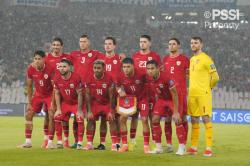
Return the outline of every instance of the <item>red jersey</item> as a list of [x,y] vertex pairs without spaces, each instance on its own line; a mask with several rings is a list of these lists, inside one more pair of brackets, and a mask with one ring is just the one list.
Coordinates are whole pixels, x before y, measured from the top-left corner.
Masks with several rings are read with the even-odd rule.
[[167,74],[168,76],[169,74],[170,79],[174,80],[177,88],[178,88],[180,93],[185,94],[187,94],[186,76],[187,71],[188,73],[189,67],[189,58],[184,55],[179,55],[176,57],[165,56],[163,59],[164,69]]
[[132,95],[137,97],[137,99],[140,99],[146,96],[144,95],[146,94],[144,88],[144,84],[146,80],[145,81],[145,76],[143,75],[138,74],[138,73],[136,70],[134,74],[132,77],[128,77],[122,72],[118,75],[117,80],[115,80],[116,85],[119,87],[119,86],[123,86],[124,89],[126,94],[128,95]]
[[70,60],[70,56],[67,54],[63,53],[59,56],[57,57],[53,56],[50,52],[45,58],[45,62],[49,65],[51,66],[54,71],[58,71],[60,61],[62,60],[60,59],[66,58]]
[[103,77],[100,79],[95,78],[94,74],[91,74],[87,80],[86,84],[86,88],[89,88],[90,90],[91,101],[93,101],[93,100],[99,103],[104,105],[109,103],[109,89],[112,85],[112,78],[108,74],[104,73]]
[[27,77],[28,79],[32,79],[34,83],[35,88],[35,92],[34,95],[41,97],[46,97],[51,96],[53,90],[53,86],[51,81],[53,77],[54,73],[53,69],[50,67],[51,66],[45,65],[43,70],[39,71],[34,67],[31,65],[30,64],[27,70]]
[[150,98],[150,101],[157,101],[158,99],[171,100],[172,100],[172,98],[169,89],[173,88],[175,85],[174,81],[172,80],[166,75],[162,72],[161,72],[158,78],[155,80],[151,77],[148,76],[146,77],[147,91]]
[[82,79],[83,78],[87,78],[86,77],[90,72],[93,73],[93,62],[98,59],[101,54],[99,51],[95,50],[90,50],[89,52],[83,53],[82,54],[81,50],[75,50],[77,51],[72,51],[70,55],[74,68],[74,71],[80,75]]
[[158,53],[154,52],[155,51],[150,51],[150,53],[146,54],[141,54],[141,52],[139,51],[135,53],[132,57],[133,61],[134,59],[134,63],[135,69],[140,73],[138,74],[142,74],[146,75],[146,65],[147,61],[151,60],[155,60],[158,64],[160,67],[161,65],[161,59]]
[[77,104],[78,100],[78,96],[77,91],[78,90],[82,89],[81,79],[80,78],[76,73],[72,72],[70,77],[67,79],[62,78],[62,76],[58,74],[56,75],[54,79],[55,89],[59,90],[61,97],[61,101],[71,105]]
[[115,81],[117,76],[121,71],[121,59],[119,55],[117,54],[113,55],[115,56],[109,57],[105,55],[100,56],[99,59],[103,60],[105,64],[105,69],[106,73],[108,73]]

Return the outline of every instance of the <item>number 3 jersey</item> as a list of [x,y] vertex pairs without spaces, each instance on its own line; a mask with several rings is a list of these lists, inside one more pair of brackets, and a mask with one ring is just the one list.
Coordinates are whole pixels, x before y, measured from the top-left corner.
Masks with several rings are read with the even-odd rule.
[[54,79],[55,89],[59,90],[61,97],[61,101],[71,105],[77,104],[78,98],[78,96],[77,91],[82,89],[82,85],[80,77],[76,74],[77,73],[72,72],[70,77],[68,79],[64,79],[60,74],[55,75]]
[[53,90],[53,86],[51,81],[54,75],[54,73],[53,69],[49,66],[45,64],[43,69],[39,71],[34,66],[33,68],[32,64],[28,67],[27,72],[27,79],[32,79],[34,83],[35,90],[34,95],[37,96],[42,97],[46,97],[51,96]]
[[187,93],[186,79],[186,75],[189,71],[189,59],[184,55],[179,55],[175,57],[165,56],[163,59],[164,71],[170,78],[171,79],[175,81],[176,87],[177,87],[179,91],[177,92],[184,94],[182,95],[186,95]]
[[78,73],[81,77],[82,78],[86,79],[86,78],[89,73],[93,73],[93,63],[98,59],[101,54],[99,51],[95,50],[91,50],[85,53],[81,52],[80,50],[76,50],[71,52],[70,57],[72,61],[74,68],[74,72]]
[[94,74],[89,75],[88,79],[86,81],[86,85],[85,85],[90,91],[91,100],[92,102],[94,101],[100,104],[105,105],[109,103],[110,102],[109,97],[109,89],[112,85],[113,87],[112,82],[113,82],[111,76],[106,73],[104,73],[101,79],[97,79],[94,75]]

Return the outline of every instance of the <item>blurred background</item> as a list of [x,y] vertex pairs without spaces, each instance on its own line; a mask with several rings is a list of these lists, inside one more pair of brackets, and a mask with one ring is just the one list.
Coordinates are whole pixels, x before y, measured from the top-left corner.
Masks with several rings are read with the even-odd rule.
[[[131,56],[135,51],[139,49],[139,36],[143,34],[147,34],[152,36],[152,50],[157,51],[162,57],[168,53],[167,47],[168,39],[172,37],[177,37],[181,42],[181,51],[185,54],[190,57],[191,55],[189,43],[191,36],[202,36],[204,43],[204,51],[211,55],[214,60],[220,76],[221,81],[213,94],[213,102],[214,108],[231,109],[250,109],[250,10],[250,1],[246,0],[0,0],[0,7],[0,104],[19,104],[27,102],[24,93],[26,68],[33,58],[33,52],[37,49],[43,49],[49,53],[51,40],[55,37],[61,37],[64,42],[64,52],[69,52],[78,48],[78,43],[79,37],[83,34],[89,34],[92,48],[102,51],[105,36],[113,36],[118,39],[117,52],[126,54],[126,56]],[[217,17],[214,20],[204,15],[205,11],[210,11],[217,9],[233,10],[229,18]],[[241,16],[233,18],[235,9]],[[215,22],[210,26],[206,26],[208,22]],[[238,25],[237,30],[233,23]],[[220,27],[216,26],[220,22]]]

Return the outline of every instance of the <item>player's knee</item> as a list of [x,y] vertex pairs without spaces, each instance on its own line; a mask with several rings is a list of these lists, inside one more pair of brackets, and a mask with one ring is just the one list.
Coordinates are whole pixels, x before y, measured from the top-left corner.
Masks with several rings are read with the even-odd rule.
[[158,115],[154,115],[152,119],[152,123],[159,123],[160,121],[160,117]]
[[212,120],[211,119],[210,117],[206,115],[207,116],[202,116],[202,119],[203,123],[208,123]]
[[199,117],[191,117],[191,123],[199,123]]

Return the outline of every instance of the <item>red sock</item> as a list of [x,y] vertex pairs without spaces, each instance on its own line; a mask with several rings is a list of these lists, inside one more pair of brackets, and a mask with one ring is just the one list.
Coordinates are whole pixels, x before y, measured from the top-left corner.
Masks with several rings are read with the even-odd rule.
[[30,139],[32,135],[32,129],[27,129],[26,127],[25,132],[25,137],[28,139]]
[[61,120],[57,119],[55,119],[55,132],[56,130],[57,139],[58,141],[62,141],[62,125]]
[[112,144],[116,144],[117,142],[117,131],[110,131],[111,138]]
[[133,139],[136,137],[136,129],[131,128],[130,131],[130,138]]
[[75,141],[76,144],[78,141],[78,134],[76,133],[78,133],[77,129],[78,127],[78,123],[76,121],[75,119],[73,122],[73,133]]
[[[69,136],[69,125],[64,126],[63,124],[63,127],[64,137],[68,138]],[[68,122],[67,121],[67,123],[68,123]]]
[[104,144],[106,141],[106,136],[107,132],[105,131],[100,131],[100,143]]
[[185,130],[185,145],[187,143],[188,133],[188,122],[186,120],[184,123],[183,121],[183,126]]
[[144,142],[144,146],[148,146],[149,144],[150,132],[143,132]]
[[50,135],[49,134],[48,127],[48,125],[44,125],[43,129],[45,137],[46,136]]
[[121,137],[121,133],[119,132],[117,132],[117,139],[116,143],[119,144],[120,143],[122,138]]
[[168,144],[172,144],[172,125],[171,124],[173,123],[169,123],[165,122],[165,135],[167,143]]
[[153,131],[155,135],[155,142],[157,143],[161,143],[161,138],[162,132],[161,128],[160,123],[153,123]]
[[86,130],[88,131],[86,132],[87,138],[88,143],[89,142],[93,142],[94,136],[95,131]]
[[176,124],[176,133],[178,138],[179,144],[185,144],[185,130],[182,124],[178,124],[177,126]]
[[78,132],[77,133],[78,141],[81,142],[83,141],[84,129],[84,122],[82,121],[78,122],[77,121],[77,126],[78,126],[77,130]]
[[127,144],[127,131],[121,131],[120,134],[122,140],[122,144]]

